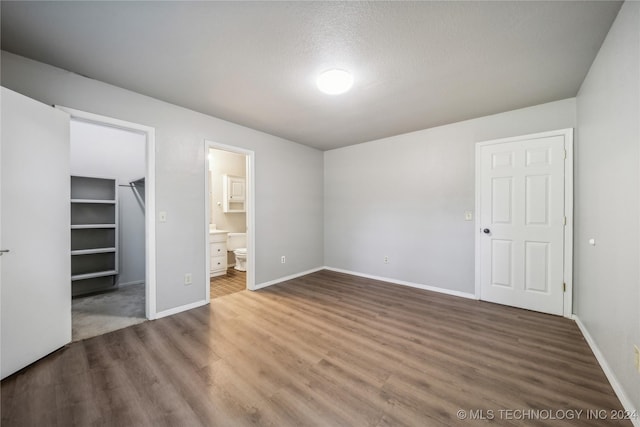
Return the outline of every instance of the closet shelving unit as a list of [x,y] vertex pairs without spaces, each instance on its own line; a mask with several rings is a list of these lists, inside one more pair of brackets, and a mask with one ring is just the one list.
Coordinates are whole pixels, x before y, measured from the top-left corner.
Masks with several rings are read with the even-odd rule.
[[117,285],[118,265],[118,183],[116,179],[112,178],[81,176],[71,176],[71,271],[72,295],[77,296],[102,291],[115,289]]

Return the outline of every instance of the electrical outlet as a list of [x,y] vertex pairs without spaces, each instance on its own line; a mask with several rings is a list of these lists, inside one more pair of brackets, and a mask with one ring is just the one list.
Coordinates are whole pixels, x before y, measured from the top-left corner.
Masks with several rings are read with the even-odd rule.
[[286,263],[286,258],[285,256],[281,256],[281,262],[282,264]]
[[636,370],[640,373],[640,348],[636,345],[634,345],[634,352],[635,356],[634,358],[635,362],[635,366]]
[[471,221],[473,218],[473,213],[470,211],[465,211],[465,221]]
[[389,259],[388,256],[385,256],[384,259],[384,263],[387,264],[389,263]]
[[191,285],[193,283],[192,280],[192,274],[190,273],[186,273],[184,276],[184,284],[187,285]]

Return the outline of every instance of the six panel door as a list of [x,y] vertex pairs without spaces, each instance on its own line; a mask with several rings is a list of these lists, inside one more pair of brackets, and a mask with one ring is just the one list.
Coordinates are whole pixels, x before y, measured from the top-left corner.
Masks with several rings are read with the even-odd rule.
[[480,147],[480,236],[480,275],[482,300],[558,315],[563,315],[564,238],[565,214],[564,210],[565,186],[565,147],[564,134],[486,145]]

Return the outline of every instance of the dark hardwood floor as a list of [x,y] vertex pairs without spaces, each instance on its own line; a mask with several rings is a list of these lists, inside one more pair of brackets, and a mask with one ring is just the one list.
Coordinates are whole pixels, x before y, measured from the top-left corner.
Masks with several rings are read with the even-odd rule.
[[[257,425],[282,426],[387,426],[570,425],[577,426],[632,425],[629,421],[612,421],[609,411],[623,409],[575,324],[567,319],[434,293],[328,271],[322,271],[255,292],[243,291],[212,300],[210,305],[72,344],[1,382],[2,426],[234,426]],[[605,419],[590,418],[579,410],[607,410]],[[468,418],[459,419],[459,409]]]

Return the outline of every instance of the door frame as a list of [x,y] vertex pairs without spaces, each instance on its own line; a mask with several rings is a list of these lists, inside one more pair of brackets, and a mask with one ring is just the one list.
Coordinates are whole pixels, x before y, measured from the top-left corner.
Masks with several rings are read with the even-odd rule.
[[204,144],[204,174],[205,184],[204,188],[205,212],[204,228],[205,232],[205,254],[206,302],[210,303],[210,263],[209,224],[209,220],[211,213],[211,204],[209,198],[209,162],[209,150],[214,149],[226,151],[246,156],[247,163],[246,168],[246,200],[247,254],[247,264],[246,289],[255,290],[255,191],[255,152],[253,151],[205,139]]
[[140,132],[146,134],[145,161],[145,285],[145,317],[151,321],[157,317],[156,280],[156,238],[155,215],[156,208],[155,193],[156,180],[155,175],[155,128],[135,123],[109,117],[61,106],[54,105],[59,109],[68,113],[73,119],[105,126],[109,126],[129,131]]
[[483,147],[490,145],[515,142],[519,141],[557,136],[564,136],[566,154],[565,159],[564,182],[564,209],[566,220],[566,224],[564,228],[564,241],[563,274],[566,287],[563,300],[563,317],[572,318],[573,304],[573,186],[573,128],[563,129],[484,141],[476,143],[475,150],[475,249],[475,299],[481,299],[481,283],[480,278],[481,270],[480,255],[481,243],[479,231],[483,227],[480,222],[481,202],[481,163],[480,154]]

